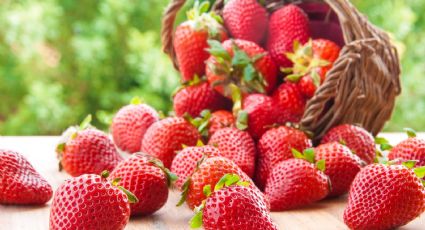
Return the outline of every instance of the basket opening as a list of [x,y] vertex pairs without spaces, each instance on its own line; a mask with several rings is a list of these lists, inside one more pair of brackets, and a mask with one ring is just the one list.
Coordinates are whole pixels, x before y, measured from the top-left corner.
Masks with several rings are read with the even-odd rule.
[[325,3],[309,2],[311,3],[300,3],[299,5],[307,14],[310,20],[310,30],[313,38],[322,38],[327,39],[333,41],[341,47],[343,47],[345,44],[341,27],[337,14]]

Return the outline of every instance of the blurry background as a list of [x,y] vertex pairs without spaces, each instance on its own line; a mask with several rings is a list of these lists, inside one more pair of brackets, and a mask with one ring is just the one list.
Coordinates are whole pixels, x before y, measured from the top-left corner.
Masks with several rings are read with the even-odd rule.
[[[157,109],[166,112],[171,108],[170,94],[178,84],[179,79],[168,58],[162,53],[159,35],[161,16],[167,0],[29,0],[0,0],[0,135],[47,135],[60,134],[68,125],[78,123],[89,113],[96,115],[95,125],[105,128],[110,116],[120,107],[128,102],[133,96],[138,95]],[[425,130],[425,85],[422,81],[425,72],[425,32],[425,0],[370,0],[352,0],[352,2],[376,24],[390,32],[399,47],[403,66],[403,94],[398,100],[397,107],[391,121],[386,126],[386,131],[399,131],[404,127],[412,127],[418,130]]]

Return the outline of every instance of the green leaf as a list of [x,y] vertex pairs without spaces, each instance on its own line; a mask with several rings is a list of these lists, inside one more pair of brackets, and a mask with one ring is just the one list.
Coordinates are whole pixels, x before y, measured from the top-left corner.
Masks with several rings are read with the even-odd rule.
[[300,152],[294,148],[292,148],[291,151],[294,157],[298,159],[305,159],[304,155]]
[[421,166],[423,167],[419,167],[414,169],[414,173],[420,178],[424,178],[425,176],[425,166]]
[[196,144],[197,147],[201,147],[205,145],[202,140],[199,139]]
[[236,127],[240,130],[246,130],[248,127],[248,113],[244,110],[242,110],[238,112],[237,116]]
[[248,181],[240,181],[236,183],[238,185],[243,187],[247,187],[250,186],[251,183]]
[[180,199],[176,205],[177,206],[181,206],[186,200],[188,195],[189,189],[189,188],[191,181],[190,177],[188,177],[184,183],[181,189],[182,189],[181,197]]
[[406,161],[401,164],[410,169],[413,169],[414,168],[418,161],[414,160],[408,160],[410,161]]
[[108,170],[104,170],[103,172],[102,170],[101,177],[105,179],[109,177],[110,173]]
[[309,148],[305,150],[304,151],[304,155],[305,159],[311,163],[314,163],[315,161],[315,155],[314,150],[313,148]]
[[302,75],[298,74],[291,74],[287,76],[286,75],[286,80],[290,81],[291,82],[295,83],[299,81],[301,79]]
[[178,178],[178,176],[170,171],[169,169],[165,167],[162,161],[156,159],[152,159],[152,160],[148,161],[153,164],[157,167],[161,169],[164,173],[166,175],[167,181],[168,186],[171,186]]
[[140,97],[136,96],[137,97],[133,97],[130,102],[130,104],[137,105],[142,104],[142,99]]
[[138,198],[132,193],[128,190],[121,186],[117,186],[117,188],[118,188],[126,194],[128,198],[129,203],[133,204],[139,202]]
[[63,152],[65,149],[66,143],[61,143],[57,145],[56,150],[57,153],[63,153]]
[[203,212],[201,211],[197,212],[196,212],[194,216],[191,219],[189,223],[191,228],[198,228],[202,227]]
[[208,1],[204,1],[200,4],[199,9],[199,15],[200,15],[209,11],[210,7],[210,2]]
[[81,123],[79,127],[80,130],[84,130],[84,129],[88,128],[92,120],[92,116],[90,113]]
[[207,197],[209,197],[210,196],[212,192],[211,189],[211,185],[207,185],[203,187],[203,194]]
[[413,138],[417,136],[416,131],[414,129],[410,128],[404,128],[404,130],[407,134],[409,138]]
[[256,70],[252,64],[247,64],[244,69],[243,72],[243,77],[245,81],[249,82],[253,80],[254,80],[256,74]]
[[210,54],[216,57],[218,57],[222,58],[226,60],[231,60],[231,56],[230,55],[227,51],[222,45],[219,41],[210,39],[209,41],[208,39],[208,44],[210,48],[206,50],[210,53]]
[[318,169],[323,172],[326,170],[326,163],[324,159],[322,159],[316,162],[316,164],[317,169]]
[[388,144],[381,144],[380,147],[381,150],[384,151],[390,150],[394,147],[392,145]]
[[227,178],[231,176],[231,174],[225,174],[217,183],[214,188],[214,191],[217,191],[223,188],[227,180]]
[[314,70],[310,73],[312,74],[310,75],[312,79],[313,83],[316,87],[317,88],[319,87],[321,83],[321,79],[318,73],[316,73],[318,72]]
[[238,46],[234,45],[234,55],[232,59],[232,66],[241,67],[245,66],[251,63],[251,58],[243,51],[236,47]]
[[225,180],[225,185],[228,186],[230,186],[237,183],[239,180],[240,182],[240,176],[236,174],[231,174],[231,176],[227,178],[226,182]]

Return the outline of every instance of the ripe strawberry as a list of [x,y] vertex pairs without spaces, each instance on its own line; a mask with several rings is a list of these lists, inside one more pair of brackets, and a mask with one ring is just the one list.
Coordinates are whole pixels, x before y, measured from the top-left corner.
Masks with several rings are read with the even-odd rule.
[[307,42],[310,37],[308,18],[306,14],[300,8],[292,4],[283,7],[276,11],[271,15],[269,24],[268,33],[267,49],[275,62],[278,66],[283,67],[291,67],[292,65],[291,61],[286,57],[285,53],[292,51],[294,42],[297,41],[303,44]]
[[246,40],[254,42],[260,44],[263,40],[266,34],[268,23],[268,14],[264,7],[259,4],[256,0],[230,0],[225,4],[223,11],[223,16],[224,22],[226,27],[230,33],[234,38]]
[[70,127],[63,133],[62,138],[56,149],[59,158],[60,170],[63,168],[68,174],[75,177],[84,174],[99,174],[105,170],[113,170],[116,165],[123,159],[118,153],[113,143],[105,133],[90,126],[91,116],[89,115],[81,124],[79,127]]
[[281,126],[279,127],[270,129],[262,136],[258,143],[258,155],[256,173],[256,178],[255,179],[257,186],[263,190],[270,172],[274,165],[280,162],[288,159],[293,158],[292,150],[293,148],[302,151],[308,148],[312,148],[312,143],[310,139],[301,131],[290,127]]
[[270,207],[272,211],[280,211],[302,207],[323,199],[329,194],[329,189],[328,178],[322,171],[315,167],[315,165],[305,160],[293,158],[278,163],[272,170],[267,181],[265,188],[265,194],[270,200]]
[[130,153],[134,153],[140,151],[141,147],[141,141],[147,129],[155,122],[159,120],[159,116],[157,112],[153,108],[146,104],[142,104],[139,98],[134,98],[130,104],[120,109],[113,119],[111,126],[111,131],[114,142],[118,148],[122,150]]
[[[203,191],[204,186],[209,185],[214,187],[225,174],[236,174],[240,176],[243,180],[251,181],[249,177],[234,163],[230,160],[226,158],[220,157],[212,157],[204,160],[187,181],[183,187],[182,198],[179,203],[180,205],[185,201],[192,210],[197,206],[199,206],[206,197]],[[253,185],[250,187],[255,188],[255,186]]]
[[411,132],[408,139],[403,141],[392,148],[388,155],[389,160],[393,160],[400,159],[405,161],[410,160],[414,160],[418,161],[417,165],[420,166],[425,166],[425,140],[423,139],[418,138],[414,132]]
[[210,145],[215,146],[221,151],[221,156],[225,157],[231,160],[237,164],[249,177],[253,177],[255,168],[255,163],[256,151],[255,142],[248,133],[240,130],[236,128],[223,128],[214,133],[211,137],[208,143]]
[[168,187],[177,177],[164,167],[160,161],[144,153],[136,153],[128,159],[117,165],[109,178],[121,178],[120,185],[127,189],[131,192],[139,199],[138,203],[130,205],[132,216],[141,215],[148,215],[155,212],[165,205],[168,198]]
[[228,111],[222,110],[218,110],[220,111],[213,112],[209,120],[209,129],[208,127],[209,137],[210,137],[218,130],[223,128],[230,127],[235,127],[235,119],[232,113]]
[[336,142],[332,142],[320,145],[314,149],[315,154],[315,158],[317,161],[321,160],[325,160],[326,164],[326,169],[324,173],[329,176],[331,182],[332,188],[329,197],[333,197],[345,194],[348,191],[351,184],[357,174],[361,169],[364,162],[357,156],[352,153],[347,147]]
[[235,99],[236,87],[243,94],[259,92],[258,93],[272,92],[275,87],[277,79],[276,78],[278,70],[274,62],[265,50],[256,44],[249,41],[236,39],[224,41],[222,44],[216,41],[209,41],[211,57],[207,61],[207,68],[206,72],[207,78],[211,85],[224,96]]
[[216,147],[205,145],[206,146],[187,147],[180,151],[174,159],[171,166],[171,171],[177,175],[179,179],[175,182],[175,186],[180,189],[181,189],[184,183],[192,174],[195,170],[197,166],[199,161],[204,157],[210,157],[221,156],[220,151]]
[[348,201],[348,205],[344,211],[344,221],[350,229],[393,229],[406,224],[414,219],[425,211],[425,189],[419,178],[425,176],[425,168],[418,168],[414,170],[402,165],[393,165],[373,164],[364,168],[358,173],[351,186]]
[[301,119],[304,113],[305,108],[306,104],[306,101],[299,88],[296,84],[288,82],[280,85],[280,87],[275,91],[273,95],[273,99],[275,100],[276,108],[279,112],[279,118],[278,116],[279,123],[283,124],[287,122],[293,122],[298,123]]
[[359,156],[362,160],[366,162],[366,164],[370,164],[374,162],[375,154],[375,144],[373,136],[369,132],[362,128],[354,125],[344,124],[345,125],[340,125],[333,128],[322,138],[321,142],[322,144],[330,142],[341,142],[349,148],[355,154]]
[[327,73],[332,67],[339,55],[340,47],[333,42],[325,39],[317,39],[315,40],[311,40],[302,46],[297,41],[294,45],[294,49],[293,53],[288,53],[286,54],[289,60],[293,63],[293,67],[282,69],[287,73],[291,73],[285,78],[289,81],[299,84],[300,89],[304,96],[308,98],[308,99],[313,97],[317,88],[324,82]]
[[219,41],[223,41],[227,39],[227,35],[224,29],[220,23],[222,19],[213,13],[214,12],[208,13],[206,11],[209,7],[209,2],[205,1],[200,5],[195,2],[195,7],[190,11],[188,13],[188,20],[177,27],[175,32],[173,41],[177,60],[183,81],[190,81],[196,76],[202,77],[205,73],[205,62],[210,55],[206,50],[209,46],[207,42],[210,39],[215,39]]
[[[247,187],[249,183],[248,181],[240,181],[240,177],[237,175],[226,174],[221,178],[219,183],[212,188],[212,185],[208,185],[203,188],[208,197],[199,208],[197,208],[195,216],[192,219],[190,223],[192,228],[197,228],[203,226],[205,230],[244,229],[278,230],[276,226],[271,219],[267,204],[264,202],[263,195],[257,190]],[[210,190],[214,187],[214,191]]]
[[252,94],[243,99],[243,110],[238,114],[240,115],[244,114],[243,116],[239,116],[238,123],[244,125],[239,128],[248,128],[248,131],[253,138],[258,140],[270,127],[278,123],[278,114],[276,108],[274,104],[274,100],[270,97],[262,94]]
[[231,108],[231,101],[224,97],[216,91],[206,82],[202,82],[196,77],[189,85],[183,88],[175,94],[173,102],[174,106],[174,110],[177,116],[182,116],[188,114],[193,117],[199,116],[203,110],[208,109],[212,111],[223,109],[227,109]]
[[55,194],[50,212],[50,230],[93,229],[115,230],[124,229],[129,220],[130,214],[130,209],[129,202],[134,203],[138,202],[137,198],[132,194],[117,184],[118,179],[111,183],[107,180],[108,172],[106,171],[100,176],[92,174],[87,174],[65,181],[57,190]]
[[153,124],[146,132],[142,142],[142,151],[151,155],[160,160],[164,163],[165,167],[169,168],[176,153],[176,151],[180,150],[184,147],[181,145],[191,146],[195,145],[200,138],[200,135],[196,127],[195,127],[183,118],[179,117],[170,117],[159,121]]
[[16,152],[8,150],[0,150],[0,204],[36,205],[40,205],[45,203],[51,199],[53,191],[50,185],[33,167],[27,160],[27,159],[20,154]]

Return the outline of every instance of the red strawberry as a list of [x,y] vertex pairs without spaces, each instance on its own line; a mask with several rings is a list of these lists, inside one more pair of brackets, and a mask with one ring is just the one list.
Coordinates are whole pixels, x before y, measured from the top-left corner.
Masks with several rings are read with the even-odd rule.
[[[267,204],[264,201],[262,194],[257,190],[247,187],[250,182],[244,181],[239,181],[240,177],[237,175],[226,174],[221,178],[219,183],[212,188],[212,185],[207,185],[203,190],[207,192],[208,197],[198,209],[195,215],[190,222],[192,228],[197,228],[203,226],[205,230],[243,229],[277,230],[276,226],[271,219]],[[214,187],[214,191],[210,190]]]
[[344,221],[350,229],[377,229],[375,230],[393,229],[405,225],[420,215],[425,211],[425,189],[419,178],[415,175],[414,171],[421,177],[425,176],[425,168],[410,169],[402,165],[392,165],[374,164],[363,168],[353,181],[349,192],[348,205],[344,211]]
[[270,207],[272,211],[280,211],[302,207],[323,199],[329,194],[329,189],[328,178],[322,171],[315,167],[315,165],[305,160],[292,158],[281,162],[274,166],[270,174],[265,187],[265,194],[270,200]]
[[124,107],[120,109],[113,119],[111,126],[111,131],[114,142],[120,150],[126,151],[130,153],[134,153],[140,151],[141,147],[141,141],[147,129],[155,122],[159,120],[159,116],[157,112],[153,108],[146,104],[141,104],[140,99],[134,98],[131,104]]
[[169,168],[175,156],[177,151],[182,149],[183,145],[190,146],[194,146],[200,138],[200,135],[196,127],[195,127],[183,118],[179,117],[169,117],[155,123],[148,129],[143,139],[142,144],[142,151],[151,155],[160,160],[164,163],[165,167]]
[[259,4],[256,0],[230,0],[225,4],[223,11],[223,16],[224,22],[226,27],[234,38],[246,40],[254,42],[260,44],[265,36],[266,34],[268,23],[268,14],[264,7]]
[[362,128],[354,125],[344,124],[333,128],[322,138],[321,143],[336,142],[341,142],[348,147],[351,151],[357,155],[364,161],[369,164],[374,162],[375,154],[375,144],[373,136],[369,132]]
[[211,118],[209,120],[209,135],[210,137],[218,130],[222,128],[229,127],[234,127],[235,125],[235,119],[232,113],[228,111],[223,110],[219,110],[219,111],[214,112],[211,114]]
[[240,130],[236,128],[223,128],[214,133],[214,134],[210,139],[208,143],[209,145],[216,146],[220,151],[222,156],[227,158],[231,160],[237,164],[249,177],[253,177],[255,168],[255,163],[256,151],[255,142],[248,133]]
[[231,97],[235,98],[235,87],[236,85],[243,94],[257,92],[262,93],[266,92],[268,93],[272,92],[276,84],[277,68],[272,59],[264,49],[252,42],[244,40],[227,40],[221,44],[216,41],[209,41],[210,47],[209,51],[212,55],[207,61],[207,67],[206,74],[209,82],[219,92],[225,96],[231,98]]
[[45,203],[51,199],[53,191],[50,185],[33,167],[22,155],[16,152],[8,150],[0,150],[0,204],[36,205],[40,205]]
[[195,8],[188,12],[189,20],[183,23],[176,28],[173,41],[177,60],[183,81],[190,81],[196,76],[202,77],[205,72],[205,62],[210,55],[206,50],[209,46],[207,42],[210,39],[216,39],[220,41],[223,41],[227,39],[227,35],[224,29],[219,22],[221,19],[212,12],[208,13],[204,12],[209,9],[209,3],[204,1],[200,6],[196,3]]
[[289,68],[283,68],[284,72],[292,73],[286,77],[287,80],[295,83],[299,82],[300,89],[304,96],[308,98],[312,98],[316,90],[324,81],[327,73],[332,67],[339,55],[340,47],[333,42],[325,39],[318,39],[314,40],[311,40],[301,47],[297,41],[294,45],[294,52],[286,54],[289,60],[293,63],[293,67]]
[[332,188],[329,196],[333,197],[345,194],[349,189],[352,182],[364,163],[360,158],[352,153],[347,147],[336,142],[332,142],[320,145],[314,149],[315,154],[315,158],[317,161],[321,160],[325,160],[326,164],[326,169],[324,173],[329,176],[331,182]]
[[204,157],[210,157],[221,156],[220,152],[217,148],[212,146],[206,145],[207,146],[187,147],[180,151],[174,159],[171,166],[171,171],[177,175],[179,179],[175,182],[175,186],[180,189],[188,177],[190,177],[195,170],[199,161]]
[[140,153],[133,154],[133,156],[117,165],[117,166],[111,174],[110,178],[121,178],[120,185],[127,189],[131,192],[139,199],[138,203],[130,205],[132,216],[139,215],[148,215],[155,212],[165,205],[168,198],[168,187],[177,177],[164,167],[161,162],[146,154]]
[[296,84],[287,82],[280,85],[280,87],[274,92],[273,97],[275,101],[277,109],[279,112],[279,123],[283,124],[287,122],[294,122],[296,123],[300,121],[304,113],[305,108],[306,104],[306,101],[299,88]]
[[66,130],[62,136],[62,139],[56,149],[60,163],[60,169],[63,169],[72,176],[76,177],[85,174],[99,174],[105,170],[113,170],[116,165],[123,159],[118,153],[113,143],[105,133],[90,126],[91,116],[89,115],[82,123],[79,127],[71,127]]
[[173,102],[174,106],[174,110],[177,116],[182,116],[188,114],[193,117],[199,116],[203,110],[208,109],[212,111],[222,109],[231,108],[231,101],[221,95],[216,91],[206,82],[200,82],[199,80],[195,80],[188,86],[183,88],[175,94]]
[[410,160],[414,160],[418,161],[417,165],[420,166],[425,166],[425,140],[423,139],[418,138],[414,132],[410,132],[409,138],[396,145],[394,148],[392,148],[388,155],[389,160],[393,160],[400,159],[405,161]]
[[[209,185],[214,187],[225,174],[236,174],[240,176],[243,180],[251,181],[249,177],[234,163],[230,160],[226,158],[220,157],[212,157],[206,159],[201,163],[199,167],[192,175],[187,181],[183,187],[182,198],[179,205],[186,201],[189,207],[193,209],[197,206],[199,206],[206,197],[203,191],[204,186]],[[253,189],[256,186],[251,185]]]
[[100,176],[92,174],[87,174],[65,181],[57,190],[55,194],[50,212],[50,229],[55,230],[92,229],[117,230],[124,229],[129,220],[130,214],[130,209],[129,202],[133,203],[138,202],[137,198],[132,194],[118,185],[116,181],[110,183],[107,179],[108,174],[106,171]]
[[297,41],[303,44],[307,42],[310,37],[309,24],[307,15],[300,8],[292,4],[283,7],[276,11],[271,15],[269,24],[268,33],[267,49],[274,60],[278,66],[283,67],[291,67],[292,65],[291,61],[286,57],[286,53],[292,51],[294,42]]
[[273,166],[280,162],[288,159],[293,157],[292,150],[293,148],[302,151],[308,148],[312,148],[312,143],[310,139],[301,131],[290,127],[280,126],[282,127],[273,128],[267,131],[261,138],[258,143],[258,155],[256,173],[256,184],[260,189],[264,189],[265,184],[271,170]]
[[243,117],[239,116],[238,123],[243,125],[242,129],[246,128],[246,123],[247,125],[248,131],[254,139],[259,139],[264,133],[268,129],[272,126],[278,123],[278,116],[276,108],[274,104],[274,100],[270,97],[262,94],[252,94],[243,99],[243,110],[240,114],[247,113]]

